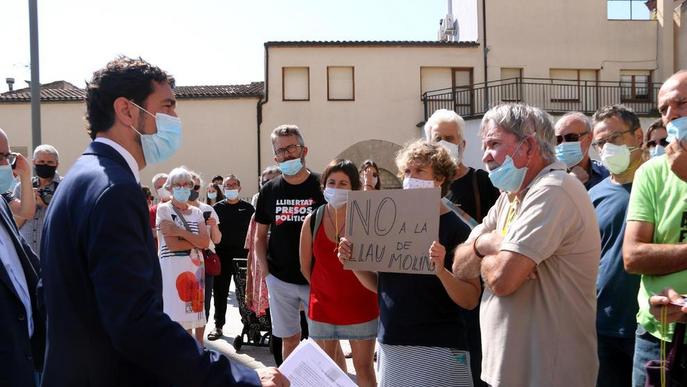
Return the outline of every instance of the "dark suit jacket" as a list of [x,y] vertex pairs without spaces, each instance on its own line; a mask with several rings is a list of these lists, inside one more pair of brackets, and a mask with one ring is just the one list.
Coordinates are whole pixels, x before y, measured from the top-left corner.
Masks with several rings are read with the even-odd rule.
[[26,242],[21,238],[9,208],[4,199],[0,199],[0,226],[7,230],[24,272],[31,299],[34,328],[33,336],[29,338],[26,311],[4,266],[0,262],[0,386],[20,387],[31,386],[35,384],[34,373],[41,368],[45,341],[44,321],[38,308],[38,301],[37,290],[40,272],[38,259]]
[[231,363],[224,357],[214,363],[208,354],[200,354],[194,340],[186,331],[163,312],[161,271],[150,228],[148,208],[143,194],[124,158],[111,147],[102,143],[93,142],[76,162],[62,182],[51,202],[44,225],[41,248],[41,259],[48,324],[47,350],[42,386],[168,386],[251,386],[260,384],[255,372],[243,366]]

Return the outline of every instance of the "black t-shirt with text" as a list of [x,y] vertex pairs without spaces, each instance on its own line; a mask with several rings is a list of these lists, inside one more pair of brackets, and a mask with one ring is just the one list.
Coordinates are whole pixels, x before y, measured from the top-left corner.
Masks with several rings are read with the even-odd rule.
[[244,247],[247,233],[251,218],[254,212],[253,206],[245,201],[241,200],[234,204],[229,203],[227,200],[222,200],[214,205],[213,207],[219,219],[219,229],[222,235],[221,241],[216,246],[216,251],[224,263],[225,259],[230,261],[235,257],[247,257],[247,251]]
[[319,176],[312,173],[303,183],[296,185],[289,184],[282,176],[276,177],[263,186],[257,201],[255,220],[261,224],[270,225],[270,235],[268,247],[268,258],[269,273],[283,281],[295,284],[308,284],[300,271],[299,250],[300,233],[303,222],[308,214],[325,202],[319,180]]

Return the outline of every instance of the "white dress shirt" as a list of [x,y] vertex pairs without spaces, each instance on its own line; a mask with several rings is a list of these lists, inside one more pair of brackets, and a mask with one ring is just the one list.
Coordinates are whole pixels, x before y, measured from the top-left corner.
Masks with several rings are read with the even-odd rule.
[[132,172],[136,180],[136,182],[140,184],[140,176],[137,163],[133,156],[122,146],[116,142],[110,139],[102,137],[98,137],[93,141],[105,144],[111,146],[115,150],[124,158]]

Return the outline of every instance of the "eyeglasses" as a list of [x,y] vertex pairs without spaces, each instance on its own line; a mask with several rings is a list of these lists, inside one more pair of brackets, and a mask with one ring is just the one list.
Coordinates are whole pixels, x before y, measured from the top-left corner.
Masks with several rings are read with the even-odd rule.
[[193,183],[178,183],[172,185],[172,188],[184,188],[193,189],[194,187]]
[[11,165],[15,163],[17,156],[15,153],[5,153],[7,154],[0,153],[0,162],[4,161],[4,160],[8,161],[6,162]]
[[585,132],[581,133],[571,133],[563,135],[557,135],[556,137],[557,145],[559,145],[563,142],[575,142],[579,141],[579,139],[585,135],[589,134],[589,132]]
[[670,144],[669,143],[666,139],[667,138],[661,138],[663,139],[655,140],[651,140],[647,142],[647,147],[650,148],[660,145],[664,147],[666,147]]
[[298,150],[304,146],[296,144],[292,144],[284,148],[279,148],[274,150],[275,155],[278,157],[283,157],[287,155],[293,155],[293,156],[297,155]]
[[592,142],[592,146],[593,146],[599,151],[603,148],[606,143],[610,143],[615,145],[619,145],[618,142],[624,134],[635,132],[632,128],[625,131],[615,132],[611,134],[604,139],[599,140]]

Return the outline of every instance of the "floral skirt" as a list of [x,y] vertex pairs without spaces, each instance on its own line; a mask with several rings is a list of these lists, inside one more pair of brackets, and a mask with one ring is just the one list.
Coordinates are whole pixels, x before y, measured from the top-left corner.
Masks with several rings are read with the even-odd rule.
[[195,248],[189,251],[177,252],[172,255],[160,260],[163,283],[163,310],[172,320],[178,322],[186,330],[205,326],[206,322],[204,307],[205,287],[205,272],[203,256],[200,250]]

